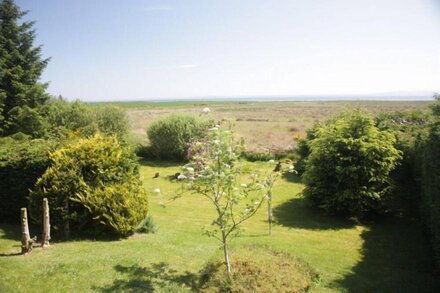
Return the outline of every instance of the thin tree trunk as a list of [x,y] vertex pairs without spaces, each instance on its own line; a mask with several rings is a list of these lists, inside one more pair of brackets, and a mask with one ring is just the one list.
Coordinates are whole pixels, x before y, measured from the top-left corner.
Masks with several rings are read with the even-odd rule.
[[30,245],[30,237],[28,223],[27,213],[27,209],[25,208],[21,208],[21,224],[22,238],[21,243],[22,241],[21,250],[22,254],[25,254],[29,252],[32,248]]
[[224,254],[225,261],[227,270],[228,276],[231,276],[231,267],[228,252],[227,243],[227,239],[224,231],[222,229],[222,239]]
[[271,190],[268,195],[268,214],[269,232],[269,237],[272,233],[272,222],[273,218],[272,207],[272,195]]
[[50,225],[49,210],[49,206],[47,198],[44,198],[43,201],[43,224],[42,243],[42,247],[48,247],[49,245],[49,240],[51,239],[50,234]]

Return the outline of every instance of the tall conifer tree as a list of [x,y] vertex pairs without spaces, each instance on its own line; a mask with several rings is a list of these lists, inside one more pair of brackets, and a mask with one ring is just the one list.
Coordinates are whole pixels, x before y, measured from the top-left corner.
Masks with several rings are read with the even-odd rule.
[[15,4],[13,0],[3,0],[0,4],[0,135],[8,134],[14,118],[14,113],[27,112],[45,103],[49,97],[46,91],[47,83],[39,83],[40,77],[49,60],[41,57],[41,46],[34,46],[34,42],[36,35],[34,28],[35,21],[20,21],[27,12],[23,11]]

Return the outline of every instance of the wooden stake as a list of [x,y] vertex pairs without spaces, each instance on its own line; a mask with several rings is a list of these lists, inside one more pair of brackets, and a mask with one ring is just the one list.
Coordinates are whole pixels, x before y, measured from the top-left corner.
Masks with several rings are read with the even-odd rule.
[[50,225],[49,210],[49,206],[47,198],[44,198],[43,201],[43,230],[41,244],[42,242],[42,247],[44,248],[49,246],[49,240],[51,239],[50,234]]
[[29,231],[27,215],[27,209],[25,208],[21,208],[21,220],[22,240],[22,244],[21,249],[22,254],[25,254],[31,251],[32,247]]

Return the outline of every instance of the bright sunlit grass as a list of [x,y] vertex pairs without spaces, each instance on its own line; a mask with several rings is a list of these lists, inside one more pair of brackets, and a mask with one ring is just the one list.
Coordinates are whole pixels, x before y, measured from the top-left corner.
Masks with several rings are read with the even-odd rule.
[[[180,171],[179,164],[151,162],[142,162],[141,176],[150,195],[151,215],[159,230],[154,234],[137,234],[127,239],[116,241],[98,241],[88,240],[53,243],[49,249],[43,250],[37,247],[29,256],[13,255],[20,251],[19,225],[0,225],[0,292],[56,292],[117,291],[144,292],[153,288],[170,292],[192,290],[190,284],[208,261],[222,259],[218,241],[201,234],[202,228],[210,224],[213,214],[213,207],[200,195],[186,194],[175,200],[170,200],[179,193],[180,183],[171,180],[167,177]],[[261,209],[256,216],[247,222],[242,236],[231,241],[231,256],[247,253],[247,245],[265,245],[274,250],[287,253],[306,262],[319,273],[319,279],[313,284],[312,292],[372,292],[431,291],[439,286],[438,280],[429,274],[429,252],[418,221],[402,217],[385,217],[374,223],[360,224],[353,220],[345,220],[332,218],[310,209],[300,195],[303,186],[294,175],[277,180],[274,195],[276,224],[273,228],[273,236],[267,236],[266,208]],[[247,163],[247,169],[257,168],[268,170],[272,167],[267,163]],[[161,173],[158,179],[152,179],[156,172]],[[159,187],[161,194],[152,192]]]

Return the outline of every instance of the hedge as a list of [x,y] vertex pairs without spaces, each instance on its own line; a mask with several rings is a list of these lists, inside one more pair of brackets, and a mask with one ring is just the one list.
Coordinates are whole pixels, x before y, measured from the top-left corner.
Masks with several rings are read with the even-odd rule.
[[56,144],[54,141],[48,141],[39,139],[35,140],[16,140],[10,137],[0,139],[0,221],[16,222],[20,219],[20,208],[28,205],[27,199],[29,192],[33,187],[38,178],[43,174],[49,165],[49,151],[53,150]]

